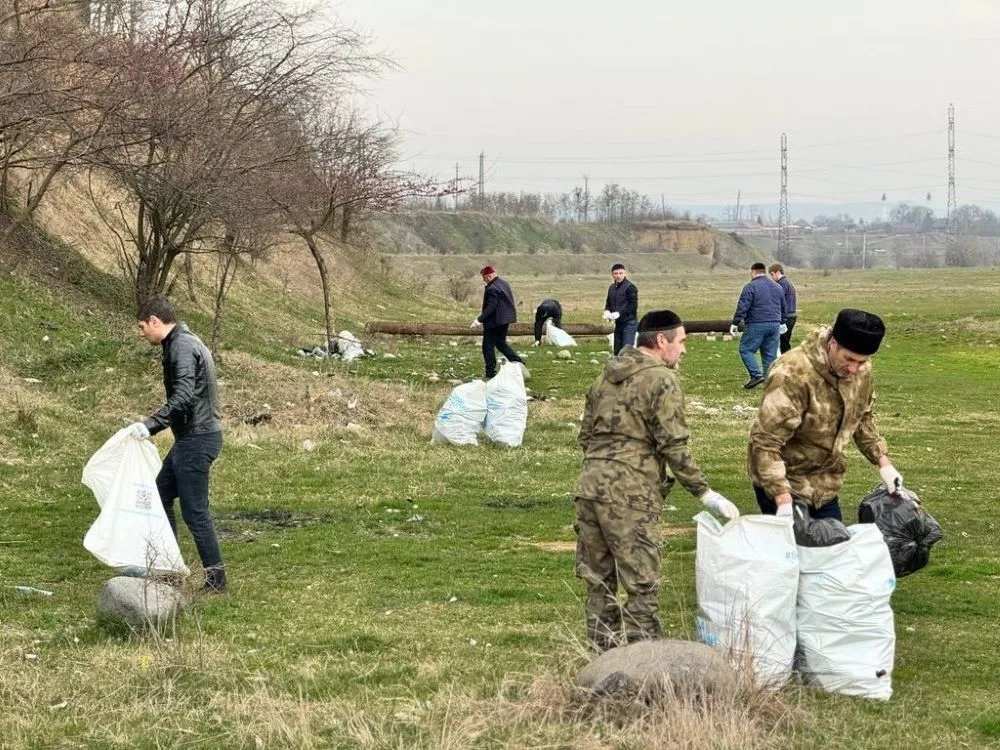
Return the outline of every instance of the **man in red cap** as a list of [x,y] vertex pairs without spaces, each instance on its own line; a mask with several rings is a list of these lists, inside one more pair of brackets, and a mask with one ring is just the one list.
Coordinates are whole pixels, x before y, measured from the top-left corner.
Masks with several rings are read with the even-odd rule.
[[482,347],[486,380],[490,379],[497,374],[497,363],[495,350],[499,350],[509,362],[515,362],[520,364],[526,380],[528,373],[523,361],[506,341],[509,325],[517,320],[515,299],[509,283],[500,277],[493,266],[487,265],[481,269],[481,275],[485,286],[481,314],[471,322],[470,328],[483,327]]

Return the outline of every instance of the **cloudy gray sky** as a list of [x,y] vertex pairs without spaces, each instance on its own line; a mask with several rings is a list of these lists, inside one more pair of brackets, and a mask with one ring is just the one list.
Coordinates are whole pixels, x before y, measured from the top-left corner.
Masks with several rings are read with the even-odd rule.
[[679,205],[728,203],[742,190],[744,202],[772,203],[777,201],[780,133],[788,133],[790,202],[877,202],[885,191],[890,201],[926,202],[943,212],[947,182],[947,108],[955,102],[958,201],[1000,206],[1000,102],[994,78],[1000,67],[1000,3],[993,0],[837,0],[678,1],[660,0],[501,0],[330,0],[335,14],[371,32],[376,49],[389,53],[399,67],[371,85],[369,105],[401,126],[407,166],[440,175],[477,173],[479,151],[486,153],[487,190],[567,191],[588,175],[592,191],[612,181]]

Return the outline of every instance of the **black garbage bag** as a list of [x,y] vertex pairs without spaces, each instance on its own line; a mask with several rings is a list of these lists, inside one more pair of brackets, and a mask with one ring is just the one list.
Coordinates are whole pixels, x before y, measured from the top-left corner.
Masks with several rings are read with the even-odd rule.
[[835,545],[849,540],[850,536],[845,525],[839,520],[832,518],[814,519],[810,517],[808,506],[803,502],[796,500],[793,506],[793,528],[796,544],[805,547],[826,547]]
[[859,523],[875,523],[881,532],[889,548],[896,577],[901,578],[916,572],[927,565],[931,547],[943,538],[943,532],[939,524],[922,506],[917,495],[904,489],[898,494],[890,495],[883,485],[878,485],[859,505]]

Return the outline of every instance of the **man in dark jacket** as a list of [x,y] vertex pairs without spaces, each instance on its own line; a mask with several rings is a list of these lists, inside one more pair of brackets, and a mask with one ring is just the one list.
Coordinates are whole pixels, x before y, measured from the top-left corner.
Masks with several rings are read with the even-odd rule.
[[499,277],[494,267],[487,265],[480,271],[485,286],[481,314],[471,323],[471,328],[483,327],[482,349],[485,366],[485,376],[487,380],[497,375],[497,363],[494,349],[499,350],[509,362],[521,363],[522,371],[527,377],[527,369],[521,359],[506,341],[509,324],[516,322],[516,307],[513,292],[507,281]]
[[[750,282],[743,287],[729,333],[736,335],[739,323],[744,322],[744,330],[739,347],[740,356],[749,374],[749,380],[743,387],[751,390],[764,382],[764,376],[777,355],[780,335],[786,330],[784,323],[786,313],[784,291],[778,284],[767,276],[765,264],[757,262],[752,265],[750,271]],[[756,353],[760,350],[761,364],[757,362]]]
[[546,320],[551,319],[553,324],[558,328],[562,328],[562,309],[560,303],[554,299],[546,299],[541,302],[536,309],[534,324],[534,346],[540,346],[543,329]]
[[785,274],[782,264],[775,263],[768,266],[768,275],[783,288],[786,308],[785,317],[785,324],[786,330],[780,336],[780,351],[783,355],[791,349],[791,335],[797,319],[797,298],[796,289]]
[[163,379],[167,402],[147,420],[130,425],[136,439],[144,439],[169,427],[175,440],[165,459],[156,480],[158,491],[173,532],[178,535],[173,501],[179,497],[182,516],[193,537],[204,569],[205,581],[202,592],[221,593],[227,589],[226,573],[209,506],[209,470],[222,449],[222,427],[218,401],[216,377],[212,355],[202,341],[183,324],[178,324],[173,306],[165,298],[152,298],[141,305],[138,316],[140,332],[149,344],[162,346]]
[[617,355],[625,347],[634,345],[637,331],[638,289],[626,276],[625,266],[621,263],[615,263],[612,267],[613,283],[609,286],[603,318],[614,323],[615,328],[614,333],[613,353]]

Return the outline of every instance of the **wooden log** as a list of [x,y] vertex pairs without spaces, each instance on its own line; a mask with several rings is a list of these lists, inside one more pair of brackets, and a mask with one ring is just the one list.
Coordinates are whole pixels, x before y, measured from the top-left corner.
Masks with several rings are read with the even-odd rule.
[[[409,336],[481,336],[482,328],[471,328],[467,325],[444,323],[429,323],[382,321],[371,321],[364,326],[366,334],[379,334]],[[613,328],[607,325],[583,323],[566,323],[562,329],[573,336],[607,336],[613,332]],[[731,320],[693,320],[684,322],[688,333],[715,333],[728,332]],[[511,324],[508,332],[508,336],[533,336],[533,324],[523,323]]]

